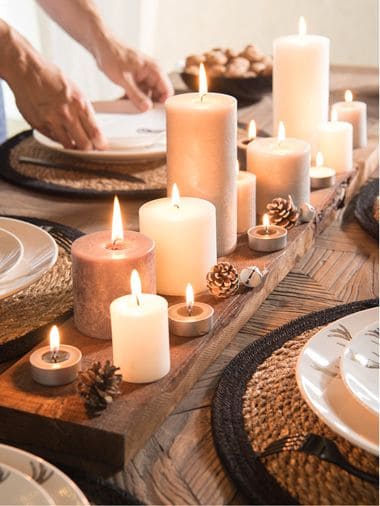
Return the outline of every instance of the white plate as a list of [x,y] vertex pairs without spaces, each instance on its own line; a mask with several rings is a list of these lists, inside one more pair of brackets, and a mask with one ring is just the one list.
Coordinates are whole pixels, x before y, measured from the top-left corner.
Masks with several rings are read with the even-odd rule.
[[55,241],[47,232],[36,226],[20,220],[0,217],[0,227],[16,235],[22,243],[24,248],[24,253],[19,264],[10,272],[1,277],[0,282],[0,299],[10,295],[28,286],[37,280],[51,268],[55,264],[58,254],[58,247]]
[[34,480],[50,495],[56,505],[88,505],[89,503],[84,495],[74,482],[61,471],[51,464],[44,460],[30,453],[11,446],[0,444],[0,467],[2,462],[7,464],[31,477]]
[[346,385],[353,395],[369,409],[377,415],[379,414],[379,323],[376,321],[354,337],[342,356],[340,365],[342,378]]
[[[99,126],[109,142],[109,149],[102,151],[84,151],[72,149],[64,149],[62,145],[37,131],[33,132],[34,138],[40,143],[47,147],[74,156],[94,160],[122,160],[151,159],[164,157],[166,153],[165,118],[165,112],[163,104],[155,104],[151,110],[143,113],[138,112],[131,102],[124,100],[109,102],[109,107],[113,112],[97,112],[96,116]],[[152,129],[153,133],[139,133],[142,129]],[[108,110],[103,102],[102,111]],[[122,113],[114,112],[120,109]]]
[[43,505],[53,505],[55,504],[53,500],[45,490],[43,490],[41,486],[27,475],[0,461],[0,505],[28,505],[32,506]]
[[375,455],[379,454],[378,422],[379,418],[363,406],[350,392],[346,387],[340,376],[339,367],[341,356],[354,335],[377,319],[378,308],[372,308],[345,317],[330,324],[311,338],[305,346],[299,356],[296,367],[296,379],[302,395],[310,407],[330,428],[353,444],[366,450]]
[[0,278],[7,273],[12,269],[16,267],[21,260],[24,251],[23,246],[19,239],[15,235],[8,231],[4,229],[0,228]]

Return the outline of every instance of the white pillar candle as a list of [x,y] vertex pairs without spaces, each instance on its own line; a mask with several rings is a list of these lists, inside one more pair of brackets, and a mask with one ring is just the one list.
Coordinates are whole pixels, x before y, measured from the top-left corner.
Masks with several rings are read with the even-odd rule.
[[353,169],[353,129],[350,123],[341,121],[337,121],[336,110],[333,109],[331,115],[331,121],[318,125],[318,132],[317,141],[318,151],[322,152],[324,156],[324,160],[326,165],[335,169],[336,173],[344,173]]
[[310,145],[302,140],[291,138],[285,138],[285,130],[283,125],[280,121],[277,138],[269,138],[257,139],[248,145],[247,152],[247,169],[256,175],[256,184],[257,188],[256,207],[257,214],[261,216],[266,212],[266,205],[271,202],[273,198],[280,197],[286,198],[291,195],[296,206],[300,206],[303,202],[309,202],[310,194]]
[[237,221],[237,232],[241,234],[246,233],[248,229],[256,224],[256,176],[248,171],[239,171],[239,164],[237,160],[236,170],[237,174],[237,185],[238,201],[237,210],[238,214]]
[[335,103],[332,107],[337,113],[337,119],[340,121],[345,121],[351,123],[353,130],[353,148],[365,147],[367,144],[367,105],[363,102],[353,100],[352,92],[350,90],[346,90],[345,95],[345,101]]
[[318,151],[316,158],[316,166],[312,166],[310,170],[310,178],[311,188],[316,190],[325,188],[333,186],[335,183],[335,179],[336,171],[332,168],[324,166],[324,158],[322,153]]
[[158,199],[144,204],[139,211],[140,231],[153,239],[156,246],[156,260],[157,292],[166,295],[182,295],[185,290],[187,283],[191,283],[196,293],[206,290],[206,275],[217,259],[216,242],[216,219],[215,206],[206,200],[190,197],[179,197],[177,187],[174,184],[172,198]]
[[156,381],[166,375],[170,369],[170,355],[168,317],[168,304],[165,298],[152,294],[142,294],[140,279],[135,269],[131,275],[131,294],[115,299],[110,306],[112,334],[113,363],[119,367],[124,381],[135,383],[146,383]]
[[234,169],[237,149],[237,103],[235,98],[223,94],[207,93],[207,83],[205,88],[200,89],[200,93],[187,93],[171,97],[166,102],[167,152],[168,189],[172,188],[173,184],[177,183],[183,195],[202,198],[215,204],[217,221],[217,248],[219,256],[227,255],[235,249],[237,238],[237,189],[236,178]]
[[287,36],[275,39],[273,45],[273,118],[274,132],[280,120],[285,122],[289,136],[305,140],[311,144],[315,153],[316,131],[319,124],[328,120],[329,82],[329,39],[323,36],[306,34],[306,25],[304,19],[300,18],[298,35]]

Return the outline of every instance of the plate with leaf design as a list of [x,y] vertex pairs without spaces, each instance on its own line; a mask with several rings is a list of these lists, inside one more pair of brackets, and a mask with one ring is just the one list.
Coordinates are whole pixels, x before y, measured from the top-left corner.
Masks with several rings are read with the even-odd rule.
[[346,386],[340,375],[340,362],[342,356],[354,337],[365,328],[377,321],[378,315],[378,308],[373,308],[352,314],[333,322],[318,332],[308,341],[298,357],[296,368],[296,377],[299,388],[303,397],[310,407],[330,428],[353,444],[374,454],[379,456],[379,418],[376,414],[365,407],[351,392]]
[[379,325],[377,321],[361,331],[354,337],[342,356],[340,365],[342,378],[345,384],[352,394],[370,410],[379,416]]
[[[42,489],[55,502],[46,503],[47,504],[85,506],[89,506],[89,502],[75,483],[61,471],[54,466],[43,459],[33,454],[8,445],[0,444],[0,468],[5,465],[10,466],[19,472],[23,473],[33,483]],[[28,503],[31,504],[45,504],[45,503]],[[16,504],[15,502],[8,504]]]

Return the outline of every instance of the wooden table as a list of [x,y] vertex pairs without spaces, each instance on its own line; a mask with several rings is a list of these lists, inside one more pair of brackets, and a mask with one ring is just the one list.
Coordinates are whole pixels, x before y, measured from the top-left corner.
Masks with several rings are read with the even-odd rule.
[[[215,386],[225,366],[241,349],[270,330],[302,314],[341,303],[376,296],[378,292],[377,281],[378,277],[377,244],[355,222],[342,229],[340,223],[341,212],[335,222],[318,238],[315,246],[297,265],[266,300],[257,312],[241,330],[215,363],[211,366],[143,448],[129,464],[125,470],[109,479],[127,489],[145,503],[187,504],[240,504],[244,502],[225,473],[214,449],[210,426],[210,404]],[[0,180],[0,214],[24,215],[51,219],[89,232],[103,228],[110,222],[110,203],[45,196],[18,188]],[[332,72],[331,86],[334,100],[342,97],[345,87],[366,93],[369,113],[369,137],[377,138],[378,83],[376,69],[359,69],[335,68]],[[258,104],[240,111],[240,120],[246,121],[254,116],[260,128],[271,131],[271,99],[268,94]],[[128,228],[137,230],[137,211],[142,202],[138,200],[124,200]]]

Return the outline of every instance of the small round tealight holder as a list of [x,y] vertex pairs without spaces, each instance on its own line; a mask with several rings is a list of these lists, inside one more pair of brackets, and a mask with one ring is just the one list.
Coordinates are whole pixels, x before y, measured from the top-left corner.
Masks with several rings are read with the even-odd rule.
[[73,346],[59,344],[59,336],[57,327],[53,325],[50,335],[50,346],[41,347],[34,351],[30,357],[31,373],[33,380],[45,386],[58,386],[70,383],[76,379],[81,368],[81,364],[82,354],[79,349]]
[[248,240],[249,248],[258,252],[274,252],[285,248],[287,244],[287,230],[283,227],[276,225],[269,224],[269,217],[264,213],[263,220],[263,225],[259,225],[251,228],[248,231]]
[[327,188],[332,186],[335,184],[336,176],[336,171],[332,168],[323,166],[324,161],[322,153],[318,152],[316,156],[316,166],[310,167],[310,181],[311,189],[315,190]]
[[186,302],[180,303],[170,306],[168,310],[169,322],[169,329],[172,334],[184,337],[199,337],[205,335],[212,329],[213,321],[214,309],[208,304],[200,302],[194,302],[193,294],[191,285],[188,285],[186,291]]

